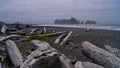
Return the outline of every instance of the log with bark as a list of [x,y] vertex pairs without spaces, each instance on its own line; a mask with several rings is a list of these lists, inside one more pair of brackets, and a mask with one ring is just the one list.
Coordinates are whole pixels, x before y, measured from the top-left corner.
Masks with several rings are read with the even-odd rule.
[[98,47],[88,42],[83,42],[81,46],[82,46],[82,52],[87,56],[93,60],[95,62],[105,67],[106,68],[120,68],[120,58],[116,57],[114,54],[110,53],[109,52],[104,50],[104,49]]
[[13,67],[18,67],[23,64],[23,61],[22,56],[14,41],[10,40],[7,40],[6,43],[6,48],[9,56],[11,60],[13,65],[15,66]]
[[64,45],[68,40],[72,33],[72,31],[70,31],[66,37],[61,41],[60,45]]

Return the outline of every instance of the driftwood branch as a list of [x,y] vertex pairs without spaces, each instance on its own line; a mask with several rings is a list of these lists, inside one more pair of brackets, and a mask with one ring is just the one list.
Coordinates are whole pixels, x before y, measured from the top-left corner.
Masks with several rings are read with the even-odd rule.
[[39,35],[42,36],[52,36],[62,34],[67,32],[65,31],[61,31],[63,32],[57,32],[49,34]]
[[5,25],[3,25],[1,29],[1,31],[4,35],[6,32],[7,26]]
[[60,43],[61,39],[65,34],[60,35],[57,39],[56,39],[54,43],[56,44]]
[[72,33],[72,32],[71,30],[68,34],[63,40],[60,44],[60,45],[64,45],[68,40]]
[[8,39],[16,37],[16,38],[19,37],[23,37],[19,35],[8,35],[8,36],[0,38],[0,42]]

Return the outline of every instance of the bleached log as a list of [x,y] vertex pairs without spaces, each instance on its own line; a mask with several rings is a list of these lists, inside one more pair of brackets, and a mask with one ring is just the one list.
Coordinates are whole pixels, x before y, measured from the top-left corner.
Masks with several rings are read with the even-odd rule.
[[44,25],[44,33],[46,33],[46,27]]
[[1,31],[4,35],[6,32],[7,26],[5,25],[3,25],[1,29]]
[[88,42],[83,42],[81,46],[82,46],[82,52],[85,54],[95,62],[105,67],[106,68],[120,68],[120,58],[116,57],[114,54],[110,53],[107,51],[105,51],[105,50],[98,47]]
[[[34,41],[30,41],[37,47],[39,47],[28,56],[26,61],[19,67],[22,68],[31,68],[28,66],[30,66],[37,61],[36,60],[34,57],[39,56],[41,56],[43,54],[48,53],[56,50],[54,48],[50,48],[50,44],[49,46],[47,42],[37,41],[39,40],[32,40]],[[46,44],[47,44],[47,45],[46,46]]]
[[64,45],[68,40],[72,33],[72,32],[71,30],[68,34],[63,40],[60,44],[60,45]]
[[105,45],[105,48],[110,52],[114,54],[118,57],[120,58],[120,50],[116,48],[114,48],[108,45]]
[[0,42],[11,38],[23,37],[25,36],[15,35],[8,35],[8,36],[0,38]]
[[[46,67],[41,67],[45,65],[51,66],[52,63],[59,63],[61,64],[57,66],[60,66],[62,68],[72,68],[73,66],[71,63],[70,59],[67,58],[67,57],[62,54],[58,52],[57,51],[57,50],[51,47],[50,48],[50,44],[49,46],[47,42],[44,42],[36,40],[32,40],[31,42],[37,47],[39,47],[37,49],[30,54],[27,58],[27,60],[23,63],[24,64],[19,67],[22,68],[35,68],[33,67],[39,65],[39,67],[44,68]],[[49,60],[46,65],[44,62],[44,60]],[[37,63],[42,63],[42,65],[41,65]]]
[[87,62],[85,62],[77,61],[74,67],[75,68],[105,68],[101,66],[93,63]]
[[32,29],[31,30],[30,34],[32,34],[38,29],[34,28]]
[[23,64],[23,61],[22,56],[20,52],[15,43],[11,40],[7,40],[6,42],[7,50],[9,56],[14,66],[14,67],[18,67]]
[[36,49],[39,48],[42,52],[42,50],[46,50],[46,49],[50,48],[50,45],[47,43],[43,41],[35,40],[30,41],[33,43]]
[[74,67],[71,62],[72,61],[65,56],[66,55],[61,54],[61,56],[59,58],[63,68],[73,68]]
[[49,34],[39,35],[41,36],[45,36],[43,37],[48,36],[52,36],[62,34],[67,32],[65,31],[61,31],[63,32],[57,32]]
[[60,35],[57,39],[56,39],[54,43],[56,44],[60,43],[61,39],[65,34]]

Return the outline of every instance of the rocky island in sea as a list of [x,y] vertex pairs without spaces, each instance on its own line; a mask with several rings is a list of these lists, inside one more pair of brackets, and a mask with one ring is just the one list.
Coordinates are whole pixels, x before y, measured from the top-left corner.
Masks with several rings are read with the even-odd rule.
[[57,24],[80,24],[80,21],[79,21],[73,17],[69,18],[71,19],[60,19],[62,20],[56,19],[54,23]]
[[90,20],[88,20],[84,22],[85,21],[80,21],[73,17],[69,18],[71,19],[56,19],[54,22],[54,24],[96,24],[96,21]]

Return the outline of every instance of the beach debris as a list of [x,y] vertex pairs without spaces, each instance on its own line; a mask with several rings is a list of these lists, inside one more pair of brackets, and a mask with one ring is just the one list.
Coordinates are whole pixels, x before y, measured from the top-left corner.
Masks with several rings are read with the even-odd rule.
[[12,34],[14,35],[9,35],[5,37],[0,38],[0,42],[11,38],[16,38],[14,37],[18,38],[16,37],[21,37],[23,36]]
[[44,33],[48,32],[46,31],[46,27],[44,25]]
[[61,34],[55,41],[54,43],[56,44],[60,43],[61,39],[65,34]]
[[114,48],[108,45],[105,45],[105,48],[110,52],[114,54],[118,57],[120,58],[120,50],[116,48]]
[[47,43],[43,41],[35,40],[30,41],[33,43],[35,48],[37,49],[38,47],[41,51],[44,50],[51,48],[49,47],[51,46]]
[[62,62],[62,67],[65,68],[73,68],[74,67],[71,62],[71,60],[64,55],[63,54],[59,57],[61,64]]
[[10,40],[7,40],[6,43],[6,47],[8,48],[6,48],[9,56],[11,60],[13,65],[15,66],[13,67],[18,67],[23,64],[23,61],[22,56],[14,41]]
[[38,29],[34,28],[32,29],[31,30],[30,34],[32,34]]
[[68,40],[72,33],[72,31],[70,31],[65,38],[61,41],[60,45],[64,45]]
[[49,34],[44,34],[39,36],[53,36],[61,34],[66,33],[66,31],[60,31],[62,32],[57,32]]
[[50,46],[47,42],[43,41],[35,40],[30,41],[38,48],[30,54],[27,58],[27,60],[25,60],[25,62],[19,67],[22,68],[34,68],[38,67],[45,68],[54,68],[52,67],[57,68],[73,68],[73,66],[70,59],[69,59],[64,55],[60,53],[55,49]]
[[75,65],[74,64],[74,68],[105,68],[101,66],[93,63],[87,62],[85,62],[77,61]]
[[6,33],[7,26],[5,25],[3,25],[1,29],[1,31],[3,34],[7,34]]
[[105,67],[106,68],[120,68],[120,58],[116,57],[114,54],[110,53],[109,52],[104,50],[104,49],[98,47],[89,42],[85,41],[87,42],[83,42],[81,46],[82,46],[82,52],[87,56],[93,60],[95,62]]
[[90,30],[90,28],[86,28],[85,32],[91,31]]

